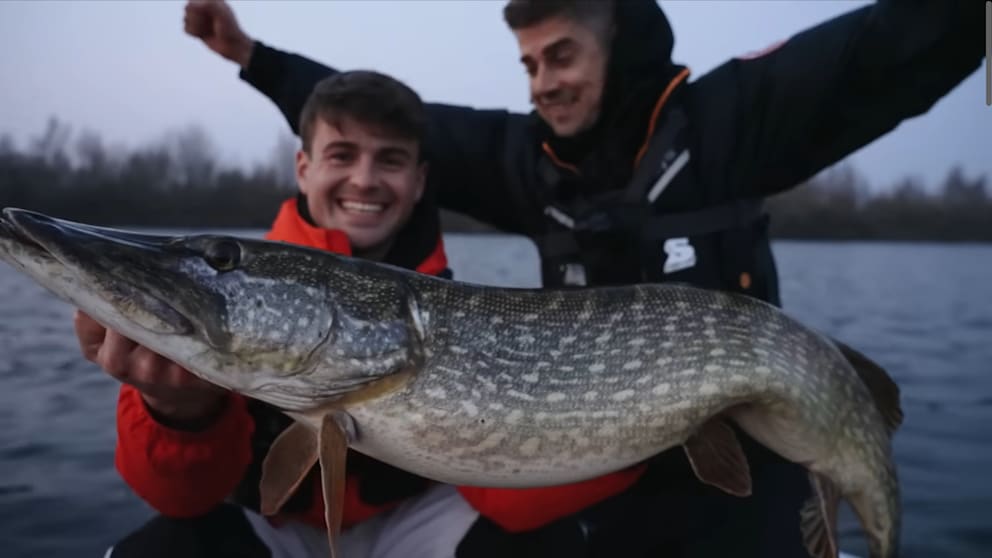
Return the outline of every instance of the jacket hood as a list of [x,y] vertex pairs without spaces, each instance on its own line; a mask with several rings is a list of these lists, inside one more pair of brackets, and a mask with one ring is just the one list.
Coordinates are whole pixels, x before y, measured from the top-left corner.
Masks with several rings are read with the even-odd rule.
[[638,81],[647,76],[670,70],[673,65],[671,58],[674,45],[674,35],[668,20],[656,0],[617,0],[615,19],[617,30],[611,49],[611,53],[608,85],[614,85],[618,81]]

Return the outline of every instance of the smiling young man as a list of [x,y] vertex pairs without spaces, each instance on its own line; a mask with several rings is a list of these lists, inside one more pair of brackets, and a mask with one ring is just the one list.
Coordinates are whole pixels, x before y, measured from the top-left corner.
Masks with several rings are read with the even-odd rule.
[[[929,108],[980,67],[982,23],[970,0],[879,0],[805,30],[759,55],[736,57],[689,82],[689,69],[672,61],[673,33],[656,0],[509,0],[502,13],[517,42],[536,113],[530,115],[428,103],[429,125],[425,145],[432,160],[426,195],[436,195],[439,205],[534,240],[540,252],[544,286],[553,287],[671,281],[740,292],[778,305],[779,293],[762,199],[795,186]],[[669,556],[806,557],[799,515],[811,492],[803,467],[784,461],[741,433],[753,480],[753,495],[741,499],[697,482],[680,448],[664,453],[643,466],[574,485],[524,491],[460,488],[461,493],[483,515],[460,545],[457,556]],[[186,7],[185,31],[240,67],[240,77],[276,102],[292,127],[301,102],[312,83],[336,70],[297,55],[277,50],[246,35],[225,3],[192,1]]]
[[[309,220],[321,228],[342,231],[348,238],[355,256],[381,261],[390,251],[400,229],[408,220],[424,192],[427,166],[420,153],[418,130],[424,124],[403,121],[404,113],[394,108],[395,114],[379,105],[386,93],[375,89],[394,84],[373,79],[374,74],[360,72],[342,76],[343,83],[318,84],[309,104],[304,106],[300,119],[302,146],[296,156],[296,175]],[[350,86],[348,81],[363,82],[360,87]],[[289,202],[288,211],[296,212],[296,206]],[[355,93],[356,89],[365,92],[362,96]],[[396,129],[405,131],[399,136]]]
[[[260,467],[268,448],[291,420],[266,404],[215,388],[174,364],[80,314],[75,324],[84,355],[123,383],[119,396],[116,465],[124,481],[160,515],[115,545],[108,555],[115,558],[177,556],[308,558],[326,555],[323,502],[319,476],[312,472],[274,519],[258,516]],[[376,72],[338,73],[317,83],[298,118],[303,145],[295,157],[299,195],[284,202],[266,238],[389,263],[437,276],[450,277],[436,216],[436,209],[422,202],[427,168],[421,147],[426,120],[420,98],[404,84]],[[356,453],[349,452],[340,550],[350,558],[434,557],[449,554],[478,515],[452,487],[437,484]]]

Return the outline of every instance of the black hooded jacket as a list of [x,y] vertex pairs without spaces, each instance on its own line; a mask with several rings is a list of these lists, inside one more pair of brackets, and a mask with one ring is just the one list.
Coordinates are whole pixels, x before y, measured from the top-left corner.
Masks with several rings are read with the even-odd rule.
[[[644,281],[678,281],[739,291],[778,304],[776,275],[767,234],[767,221],[755,210],[761,199],[795,186],[892,129],[904,120],[923,113],[980,66],[983,54],[980,6],[966,0],[885,0],[850,12],[796,34],[779,47],[758,57],[732,59],[693,81],[677,78],[684,68],[672,62],[673,34],[666,18],[654,0],[626,0],[618,3],[617,34],[611,54],[605,102],[598,125],[576,138],[556,138],[536,115],[429,103],[430,126],[425,147],[432,166],[426,196],[442,207],[466,214],[502,230],[535,238],[541,252],[545,286],[575,283],[564,277],[572,262],[584,269],[584,284],[614,284]],[[646,239],[642,228],[572,231],[550,216],[549,204],[578,213],[607,206],[601,194],[621,191],[632,177],[635,157],[646,139],[658,99],[671,84],[673,89],[658,112],[655,130],[670,128],[680,111],[687,124],[663,156],[671,157],[687,150],[688,160],[646,212],[664,225]],[[315,82],[336,71],[311,60],[258,43],[241,77],[274,101],[297,133],[299,112]],[[424,203],[414,216],[424,234],[404,238],[393,250],[418,253],[434,239],[440,225],[431,203]],[[563,233],[575,240],[573,252],[544,244],[543,238]],[[714,227],[698,226],[713,216],[694,213],[707,208],[727,209]],[[562,161],[578,168],[578,173],[549,164],[543,143]],[[641,161],[644,168],[666,165],[657,159]],[[616,210],[620,220],[638,211]]]

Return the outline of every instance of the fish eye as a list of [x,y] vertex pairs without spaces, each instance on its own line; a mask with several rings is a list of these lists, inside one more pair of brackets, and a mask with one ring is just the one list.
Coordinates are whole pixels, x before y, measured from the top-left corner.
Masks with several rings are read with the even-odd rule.
[[203,258],[208,265],[221,272],[228,271],[235,269],[240,262],[241,256],[241,248],[240,244],[234,241],[226,239],[222,239],[208,244],[203,253]]

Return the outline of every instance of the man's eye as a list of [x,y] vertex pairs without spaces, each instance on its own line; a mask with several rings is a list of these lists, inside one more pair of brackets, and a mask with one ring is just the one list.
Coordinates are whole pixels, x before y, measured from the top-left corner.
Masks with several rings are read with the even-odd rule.
[[347,162],[352,161],[353,157],[350,153],[344,152],[333,152],[328,154],[327,158],[334,162]]
[[549,59],[549,63],[556,66],[566,66],[570,64],[573,58],[572,53],[563,53],[555,55]]

